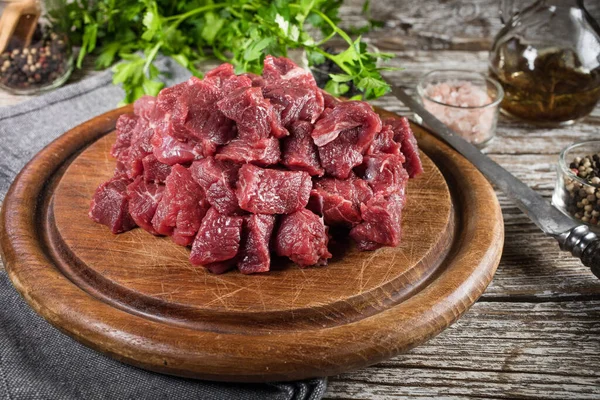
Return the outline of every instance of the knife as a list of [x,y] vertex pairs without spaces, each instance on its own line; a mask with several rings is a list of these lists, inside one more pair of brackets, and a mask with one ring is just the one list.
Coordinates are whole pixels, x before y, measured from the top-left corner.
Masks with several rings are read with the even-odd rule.
[[434,135],[443,140],[477,167],[489,181],[508,196],[544,233],[555,238],[558,242],[561,250],[568,251],[589,267],[596,277],[600,278],[600,238],[585,225],[576,223],[570,218],[553,206],[540,195],[533,190],[452,130],[431,114],[418,102],[411,97],[400,87],[392,85],[392,94],[423,119]]

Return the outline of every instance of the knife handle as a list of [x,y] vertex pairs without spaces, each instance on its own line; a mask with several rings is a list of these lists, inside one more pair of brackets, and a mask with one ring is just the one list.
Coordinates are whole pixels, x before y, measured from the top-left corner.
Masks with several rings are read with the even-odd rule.
[[561,234],[556,237],[559,243],[561,250],[570,252],[574,256],[581,259],[582,263],[588,267],[589,267],[596,277],[600,278],[600,238],[585,225],[579,225],[566,232]]

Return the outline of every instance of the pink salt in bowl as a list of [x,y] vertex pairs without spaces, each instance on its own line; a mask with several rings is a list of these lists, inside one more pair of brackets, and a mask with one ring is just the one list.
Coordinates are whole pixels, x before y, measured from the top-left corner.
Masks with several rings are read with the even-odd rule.
[[504,90],[498,82],[480,73],[463,70],[434,70],[423,76],[417,84],[417,91],[421,102],[428,111],[458,134],[470,142],[478,146],[483,146],[493,138],[495,134],[501,101],[504,95]]

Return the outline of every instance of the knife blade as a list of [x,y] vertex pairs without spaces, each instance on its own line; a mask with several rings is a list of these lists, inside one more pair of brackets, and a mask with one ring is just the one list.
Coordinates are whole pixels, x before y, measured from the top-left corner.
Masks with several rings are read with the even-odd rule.
[[401,101],[410,109],[421,117],[428,126],[434,135],[440,138],[462,155],[481,171],[484,176],[495,186],[500,190],[544,232],[557,240],[562,250],[569,251],[575,256],[581,259],[586,266],[590,267],[595,275],[600,278],[600,239],[586,225],[578,224],[553,206],[540,195],[455,132],[426,110],[419,102],[414,99],[400,87],[391,85],[393,95]]

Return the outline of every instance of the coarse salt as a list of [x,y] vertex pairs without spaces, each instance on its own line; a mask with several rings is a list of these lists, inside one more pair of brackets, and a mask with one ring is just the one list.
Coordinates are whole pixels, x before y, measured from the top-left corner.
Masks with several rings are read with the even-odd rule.
[[493,102],[485,89],[469,82],[456,80],[436,84],[428,84],[425,89],[425,96],[422,100],[424,107],[441,121],[470,142],[477,144],[487,141],[493,134],[495,122],[496,107],[483,107]]

